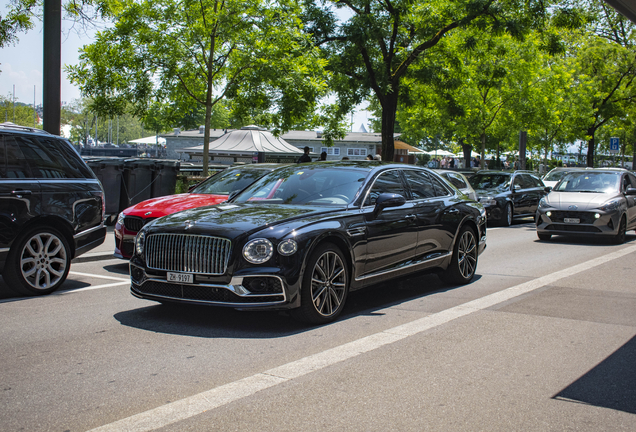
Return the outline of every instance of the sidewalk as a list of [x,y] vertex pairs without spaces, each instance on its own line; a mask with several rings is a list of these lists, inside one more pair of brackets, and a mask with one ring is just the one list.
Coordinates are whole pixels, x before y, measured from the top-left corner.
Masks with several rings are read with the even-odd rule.
[[114,229],[114,225],[110,226],[107,226],[107,233],[104,241],[101,245],[78,257],[72,260],[72,263],[78,263],[111,259],[115,259],[114,252],[115,248]]

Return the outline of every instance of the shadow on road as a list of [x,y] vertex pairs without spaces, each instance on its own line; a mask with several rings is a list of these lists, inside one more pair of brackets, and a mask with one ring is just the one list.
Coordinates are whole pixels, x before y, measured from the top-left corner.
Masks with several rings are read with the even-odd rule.
[[625,344],[587,373],[556,395],[552,399],[574,402],[622,411],[629,413],[636,414],[636,370],[634,366],[636,362],[636,336]]
[[[306,331],[314,327],[294,321],[286,311],[238,311],[230,308],[207,306],[168,304],[158,304],[116,313],[114,317],[123,325],[155,332],[207,338],[263,338],[282,337]],[[380,310],[432,294],[454,288],[443,284],[435,274],[425,274],[416,277],[373,286],[350,293],[342,314],[336,323],[358,316],[381,316]],[[475,282],[480,277],[476,275]]]

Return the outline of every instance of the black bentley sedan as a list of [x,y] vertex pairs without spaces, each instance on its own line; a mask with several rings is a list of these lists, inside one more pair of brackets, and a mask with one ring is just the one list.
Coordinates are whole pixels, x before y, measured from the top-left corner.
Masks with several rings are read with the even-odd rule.
[[547,192],[542,180],[529,171],[517,171],[509,172],[480,170],[469,178],[469,182],[478,195],[479,201],[486,209],[489,223],[505,226],[511,226],[513,219],[534,216],[541,199]]
[[333,321],[341,312],[349,291],[421,271],[438,271],[442,279],[453,284],[466,284],[474,278],[479,255],[486,247],[486,214],[482,205],[471,200],[430,170],[401,164],[344,161],[307,163],[280,168],[266,175],[225,204],[187,210],[162,217],[143,227],[136,238],[134,254],[130,262],[131,292],[136,297],[164,302],[179,302],[225,306],[241,309],[290,309],[296,319],[317,324]]

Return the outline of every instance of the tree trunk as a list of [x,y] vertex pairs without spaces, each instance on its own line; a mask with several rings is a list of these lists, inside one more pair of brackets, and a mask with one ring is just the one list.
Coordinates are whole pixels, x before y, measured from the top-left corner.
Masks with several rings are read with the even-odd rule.
[[470,162],[472,158],[472,145],[468,144],[465,143],[463,138],[460,138],[459,142],[462,147],[462,149],[464,156],[464,168],[470,168]]
[[594,166],[595,139],[595,130],[597,130],[593,127],[590,127],[587,132],[587,136],[590,136],[590,139],[588,140],[587,159],[587,167],[593,168]]
[[483,131],[480,136],[481,143],[480,158],[480,169],[484,169],[485,159],[485,150],[486,136],[485,131]]
[[381,133],[382,141],[382,160],[390,162],[394,161],[394,141],[395,119],[398,101],[398,89],[396,85],[392,93],[386,95],[382,110],[382,129]]
[[[209,157],[210,127],[211,121],[211,116],[212,106],[209,99],[206,104],[205,124],[204,131],[203,157],[202,175],[205,177],[208,177]],[[210,91],[207,92],[211,95]]]

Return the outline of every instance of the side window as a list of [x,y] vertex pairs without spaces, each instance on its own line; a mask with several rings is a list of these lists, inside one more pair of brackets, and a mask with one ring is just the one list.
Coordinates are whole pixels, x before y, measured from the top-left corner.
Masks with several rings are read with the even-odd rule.
[[34,176],[40,178],[92,178],[93,176],[72,147],[71,147],[64,141],[54,138],[43,137],[39,138],[22,136],[24,137],[16,137],[18,144],[31,164]]
[[467,186],[463,179],[459,176],[453,173],[449,173],[448,176],[449,179],[452,184],[459,189],[463,189],[467,187]]
[[434,176],[430,176],[432,182],[435,188],[436,194],[436,196],[448,196],[451,194],[446,186],[444,186],[440,180]]
[[636,176],[632,175],[633,174],[628,174],[628,176],[630,180],[630,186],[627,187],[636,188]]
[[519,188],[524,188],[524,185],[522,181],[522,176],[523,175],[519,174],[515,176],[513,182],[513,186],[514,188],[521,187]]
[[622,185],[622,190],[621,190],[624,194],[628,188],[633,187],[631,184],[630,179],[628,174],[626,174],[623,176]]
[[412,195],[415,200],[431,198],[438,196],[430,177],[426,173],[412,170],[404,170],[405,176],[411,190]]
[[27,160],[14,138],[15,137],[9,135],[3,136],[0,135],[0,178],[31,178],[33,177]]
[[364,206],[375,205],[378,196],[382,193],[392,193],[399,194],[406,197],[406,194],[398,170],[391,170],[381,174],[376,179],[365,202]]

